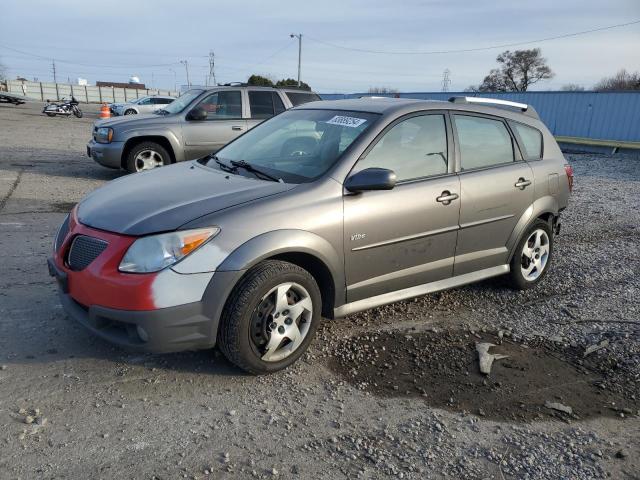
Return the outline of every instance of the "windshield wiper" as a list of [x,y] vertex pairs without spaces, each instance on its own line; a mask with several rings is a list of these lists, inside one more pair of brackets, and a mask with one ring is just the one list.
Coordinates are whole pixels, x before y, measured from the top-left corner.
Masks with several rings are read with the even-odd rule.
[[223,171],[231,173],[236,173],[236,168],[229,165],[222,161],[214,154],[210,154],[207,158],[213,159],[220,167]]
[[250,164],[243,160],[236,161],[232,159],[230,162],[234,167],[239,168],[243,168],[248,171],[255,174],[257,176],[261,176],[265,179],[271,180],[276,182],[283,183],[283,181],[281,178],[277,178],[267,173],[256,168]]

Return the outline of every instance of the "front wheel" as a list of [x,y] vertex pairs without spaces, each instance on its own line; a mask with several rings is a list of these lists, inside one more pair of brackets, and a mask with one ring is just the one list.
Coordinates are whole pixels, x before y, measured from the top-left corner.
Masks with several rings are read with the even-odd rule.
[[218,335],[218,346],[227,359],[242,369],[255,374],[271,373],[284,369],[299,359],[308,347],[321,319],[321,295],[318,285],[309,272],[294,264],[282,261],[268,260],[259,264],[248,272],[235,288],[228,300],[222,315]]
[[142,142],[132,148],[128,153],[126,162],[127,170],[132,173],[153,169],[162,166],[167,165],[171,163],[171,158],[167,150],[160,144],[153,142]]
[[74,108],[73,112],[74,114],[77,118],[82,118],[83,116],[83,112],[78,108]]
[[134,115],[138,113],[133,109],[127,109],[124,113],[124,115]]
[[519,242],[515,253],[511,261],[510,282],[515,289],[524,290],[532,288],[538,284],[546,276],[552,259],[553,251],[553,239],[552,230],[548,222],[539,219],[527,229]]

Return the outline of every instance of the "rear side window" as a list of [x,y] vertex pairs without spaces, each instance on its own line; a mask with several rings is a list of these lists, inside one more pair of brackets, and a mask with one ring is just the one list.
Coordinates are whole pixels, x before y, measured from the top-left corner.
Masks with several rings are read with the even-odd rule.
[[317,94],[309,92],[286,92],[286,94],[289,99],[294,107],[309,102],[321,100],[321,99]]
[[463,115],[454,115],[454,121],[458,136],[462,170],[474,169],[507,163],[514,161],[514,153],[512,139],[503,121],[486,118]]
[[543,152],[543,144],[541,132],[535,128],[519,123],[510,121],[509,123],[519,138],[524,151],[522,152],[526,160],[536,160],[542,158]]
[[277,92],[265,91],[249,91],[249,98],[251,113],[251,117],[257,119],[264,119],[269,118],[276,114],[280,113],[285,110],[284,105]]

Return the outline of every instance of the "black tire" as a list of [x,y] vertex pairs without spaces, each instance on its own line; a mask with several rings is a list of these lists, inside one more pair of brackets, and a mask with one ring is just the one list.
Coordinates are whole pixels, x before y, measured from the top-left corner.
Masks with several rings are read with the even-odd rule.
[[138,112],[133,109],[127,109],[124,113],[124,115],[133,115],[138,114],[136,113]]
[[[311,274],[297,265],[285,261],[267,260],[253,267],[238,283],[227,301],[222,315],[217,337],[218,346],[228,360],[245,371],[255,374],[264,374],[279,371],[291,365],[303,355],[311,341],[320,322],[322,305],[319,287]],[[251,337],[252,320],[265,295],[277,285],[293,282],[305,288],[309,295],[313,306],[309,329],[300,345],[286,357],[278,361],[264,361]]]
[[75,108],[73,113],[77,118],[81,118],[83,117],[83,113],[79,108]]
[[45,112],[46,115],[50,117],[55,117],[56,115],[55,113]]
[[134,146],[128,153],[126,160],[126,168],[128,172],[135,173],[144,170],[140,168],[139,162],[137,162],[137,158],[140,153],[146,150],[154,151],[160,158],[162,166],[171,164],[171,157],[168,151],[161,145],[155,142],[149,141],[144,141]]
[[[538,218],[534,223],[527,228],[519,241],[512,259],[510,263],[509,285],[513,288],[519,290],[525,290],[533,288],[541,282],[545,277],[550,269],[554,251],[554,242],[552,228],[549,223]],[[523,250],[526,244],[530,243],[529,239],[536,230],[541,230],[546,233],[548,240],[548,256],[541,272],[534,280],[527,279],[522,271],[524,259],[523,258]]]

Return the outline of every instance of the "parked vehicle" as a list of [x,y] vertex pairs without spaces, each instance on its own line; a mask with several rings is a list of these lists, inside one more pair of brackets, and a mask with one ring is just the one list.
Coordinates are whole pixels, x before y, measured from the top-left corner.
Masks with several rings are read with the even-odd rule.
[[252,373],[274,372],[290,365],[305,352],[322,318],[334,318],[397,301],[506,274],[514,288],[531,289],[543,280],[552,264],[554,241],[573,183],[573,174],[554,138],[530,106],[508,102],[468,98],[448,102],[365,98],[311,103],[280,114],[244,134],[211,156],[114,181],[88,195],[71,212],[58,231],[49,270],[60,282],[62,303],[68,314],[102,338],[121,345],[157,352],[219,347],[231,362]]
[[265,87],[252,87],[244,85],[228,85],[209,88],[197,88],[188,91],[172,103],[155,112],[153,116],[117,118],[95,122],[92,139],[87,146],[87,155],[103,166],[137,172],[185,160],[195,159],[214,152],[244,132],[265,120],[285,110],[308,101],[320,100],[319,96],[312,92],[294,89],[280,89]]
[[112,115],[116,116],[125,115],[132,115],[146,113],[151,113],[163,108],[174,101],[176,97],[156,95],[158,96],[146,96],[135,99],[125,103],[113,103],[108,106]]
[[61,116],[69,116],[72,114],[78,118],[82,118],[83,113],[79,107],[79,102],[72,96],[70,100],[63,98],[57,102],[52,102],[48,100],[42,112],[48,116],[52,117],[60,115]]

